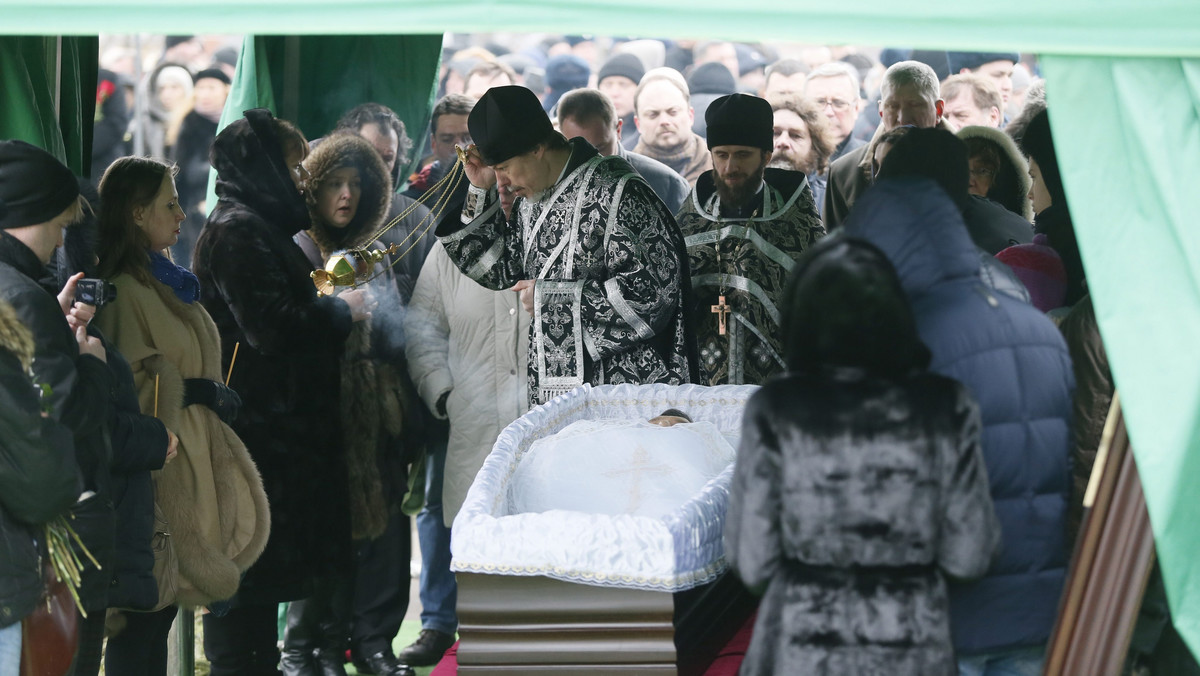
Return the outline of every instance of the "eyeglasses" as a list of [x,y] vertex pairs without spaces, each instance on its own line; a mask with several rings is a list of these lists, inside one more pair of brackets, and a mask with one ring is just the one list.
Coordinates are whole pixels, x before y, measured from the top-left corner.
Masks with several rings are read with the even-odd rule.
[[990,178],[996,174],[995,170],[984,168],[976,168],[968,170],[971,177],[979,179],[983,179]]
[[819,108],[823,109],[827,107],[832,107],[834,111],[841,112],[847,110],[852,104],[852,102],[834,98],[820,98],[812,100]]

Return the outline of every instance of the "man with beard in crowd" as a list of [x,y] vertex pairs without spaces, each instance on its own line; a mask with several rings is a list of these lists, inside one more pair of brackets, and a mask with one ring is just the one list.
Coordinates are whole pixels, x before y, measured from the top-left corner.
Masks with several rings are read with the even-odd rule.
[[690,189],[689,184],[670,168],[654,159],[626,150],[621,143],[623,121],[617,118],[613,103],[602,92],[591,89],[579,89],[569,92],[560,99],[558,106],[559,128],[566,138],[583,137],[603,156],[615,155],[627,160],[647,182],[672,213],[679,210]]
[[[529,346],[529,400],[534,406],[585,383],[687,383],[694,377],[694,351],[684,318],[688,279],[683,240],[671,214],[626,161],[616,157],[602,157],[581,137],[568,141],[551,126],[533,92],[519,86],[491,89],[476,105],[469,118],[470,134],[477,144],[466,149],[464,167],[471,184],[460,218],[444,218],[436,231],[451,260],[463,272],[488,288],[519,290],[525,310],[533,315]],[[505,219],[496,190],[508,190],[516,197],[510,218]]]
[[804,96],[818,107],[827,118],[835,141],[835,148],[831,162],[865,144],[861,140],[854,138],[852,133],[861,110],[863,101],[860,96],[860,85],[856,69],[848,63],[838,61],[827,63],[817,68],[810,73],[805,84]]
[[806,176],[816,204],[823,204],[827,178],[826,174],[836,143],[826,118],[815,104],[797,96],[784,96],[770,99],[774,116],[774,155],[769,167],[801,172]]
[[[940,81],[933,69],[926,64],[911,60],[895,63],[885,71],[880,93],[881,99],[880,112],[881,122],[875,138],[897,127],[909,125],[920,128],[934,127],[942,123],[945,102],[940,98]],[[870,168],[875,149],[875,140],[871,143],[849,152],[831,164],[822,214],[826,228],[830,233],[845,221],[855,201],[871,184]]]
[[692,283],[691,320],[697,334],[702,385],[760,384],[786,368],[780,338],[778,302],[795,259],[825,233],[818,216],[814,199],[802,172],[768,168],[773,156],[773,115],[770,103],[752,95],[733,94],[712,102],[705,117],[714,169],[702,174],[677,217],[687,245]]
[[649,71],[643,78],[635,94],[635,121],[641,137],[633,151],[660,161],[678,173],[692,185],[703,172],[712,168],[711,158],[705,146],[705,139],[693,131],[694,111],[690,102],[690,90],[680,74],[669,67]]

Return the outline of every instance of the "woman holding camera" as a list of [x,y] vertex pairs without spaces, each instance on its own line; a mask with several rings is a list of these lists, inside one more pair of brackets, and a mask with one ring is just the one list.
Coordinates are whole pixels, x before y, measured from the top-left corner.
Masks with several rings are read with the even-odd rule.
[[159,473],[155,482],[155,505],[165,522],[156,524],[156,530],[170,534],[156,542],[155,574],[160,589],[156,613],[127,613],[127,630],[109,642],[108,662],[125,664],[124,651],[156,656],[138,671],[165,674],[166,639],[176,604],[188,607],[205,606],[234,597],[243,574],[265,549],[269,528],[268,505],[260,476],[246,449],[229,425],[236,416],[241,401],[222,381],[221,343],[214,322],[200,303],[197,277],[170,261],[166,249],[176,241],[184,215],[178,204],[173,166],[149,158],[127,157],[114,161],[101,180],[99,272],[120,290],[96,320],[131,365],[143,413],[157,416],[178,439],[178,457]]

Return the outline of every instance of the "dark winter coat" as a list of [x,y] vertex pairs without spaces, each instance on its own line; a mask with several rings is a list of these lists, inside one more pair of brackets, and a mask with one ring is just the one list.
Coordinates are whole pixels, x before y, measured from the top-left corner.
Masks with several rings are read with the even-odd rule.
[[979,411],[964,387],[946,378],[925,374],[895,382],[844,371],[812,375],[789,374],[765,385],[747,405],[726,527],[726,555],[750,588],[767,585],[742,675],[799,674],[811,675],[878,674],[925,676],[955,674],[949,627],[949,602],[942,574],[969,579],[984,574],[999,540],[999,528],[987,494],[987,481],[979,451]]
[[860,165],[872,145],[863,145],[848,152],[831,162],[821,215],[827,231],[832,232],[843,224],[849,215],[851,207],[870,185],[870,178]]
[[1070,490],[1070,420],[1074,383],[1067,347],[1052,323],[1032,306],[988,290],[979,280],[980,260],[956,206],[933,181],[908,179],[881,182],[860,199],[844,229],[848,235],[860,237],[878,246],[891,260],[910,299],[922,339],[933,353],[931,371],[960,380],[979,403],[983,424],[982,446],[996,512],[1002,525],[1003,546],[999,557],[982,581],[951,587],[951,615],[956,649],[961,656],[1046,643],[1053,626],[1069,554],[1065,545],[1066,514]]
[[[344,429],[356,431],[343,441],[350,482],[350,503],[354,538],[377,538],[387,525],[389,511],[397,511],[407,485],[407,442],[416,441],[409,424],[421,405],[409,378],[403,348],[403,306],[388,264],[392,259],[386,259],[372,271],[379,276],[367,285],[377,303],[371,319],[356,323],[347,342],[342,371],[342,398],[339,411]],[[314,269],[323,268],[329,256],[341,249],[361,249],[379,228],[393,203],[389,172],[373,147],[359,136],[345,133],[328,136],[304,162],[310,174],[308,196],[312,226],[295,237]],[[320,218],[315,197],[322,182],[334,170],[351,166],[359,171],[361,194],[354,218],[345,228],[332,228]],[[378,241],[369,248],[382,249]]]
[[39,525],[68,510],[80,492],[71,431],[51,418],[42,417],[39,397],[26,369],[15,354],[19,350],[11,326],[17,321],[10,308],[0,303],[0,381],[0,628],[8,627],[28,615],[38,603],[43,589],[41,561],[35,539],[41,540]]
[[807,676],[871,674],[922,676],[955,674],[947,590],[943,577],[972,578],[984,574],[999,543],[999,526],[992,508],[980,445],[979,409],[962,384],[926,372],[931,355],[922,343],[899,281],[882,253],[864,242],[839,237],[820,241],[796,262],[781,301],[788,372],[764,385],[747,404],[725,528],[726,557],[752,590],[766,590],[741,675],[803,674]]
[[1064,306],[1073,306],[1087,293],[1085,273],[1074,230],[1071,215],[1066,205],[1053,204],[1036,215],[1034,222],[1034,231],[1039,234],[1045,234],[1049,241],[1049,245],[1059,254],[1065,269],[1067,280],[1067,286]]
[[158,588],[153,574],[154,556],[151,544],[154,533],[154,489],[150,471],[163,468],[169,442],[166,428],[160,420],[141,413],[133,376],[128,362],[120,352],[106,342],[108,366],[116,382],[113,403],[114,408],[111,429],[113,453],[111,465],[111,495],[117,514],[115,549],[109,575],[108,606],[144,610],[152,609],[158,601]]
[[267,110],[254,110],[222,131],[213,144],[217,202],[197,245],[193,263],[201,284],[201,300],[220,331],[225,371],[239,345],[229,385],[241,396],[243,407],[233,426],[259,469],[270,506],[271,531],[265,552],[247,572],[237,597],[242,603],[257,604],[308,597],[315,578],[347,568],[350,551],[346,472],[341,453],[343,431],[338,417],[329,413],[339,400],[341,356],[353,322],[346,302],[333,298],[319,298],[310,276],[313,266],[291,238],[310,223],[304,199],[293,184]]
[[1077,535],[1081,525],[1083,510],[1082,502],[1101,441],[1115,391],[1115,384],[1102,337],[1100,333],[1092,300],[1089,293],[1072,307],[1059,326],[1071,355],[1076,385],[1073,412],[1073,475],[1074,491],[1071,502],[1069,525],[1072,536]]
[[657,160],[628,150],[619,145],[617,155],[627,160],[634,169],[645,179],[655,193],[664,203],[672,214],[677,213],[689,194],[691,187],[687,181],[668,166]]
[[407,215],[379,239],[384,246],[395,244],[401,245],[395,256],[402,256],[400,262],[394,265],[391,269],[402,304],[406,306],[410,300],[422,267],[436,239],[433,231],[436,226],[432,221],[429,207],[433,203],[417,204],[415,199],[402,193],[393,193],[386,219],[389,224],[403,214]]
[[1012,245],[1031,243],[1033,236],[1033,229],[1030,223],[998,203],[982,197],[970,195],[963,211],[963,216],[969,235],[976,246],[993,256],[1000,251]]
[[99,69],[97,76],[96,111],[93,129],[92,146],[91,185],[97,186],[104,172],[113,161],[129,153],[126,132],[129,125],[130,117],[124,89],[115,73],[106,69]]
[[206,220],[206,216],[200,206],[206,199],[210,169],[209,156],[211,146],[217,131],[217,122],[199,114],[193,110],[186,115],[182,121],[177,139],[172,151],[172,158],[179,168],[179,172],[175,179],[180,205],[186,216],[181,228],[179,240],[171,249],[177,263],[186,267],[190,266],[193,249]]
[[109,429],[116,381],[105,362],[89,355],[80,355],[77,342],[65,319],[57,300],[40,282],[48,277],[47,271],[32,250],[6,232],[0,232],[0,299],[11,303],[18,319],[33,332],[36,348],[32,369],[34,382],[51,386],[49,398],[51,417],[69,427],[74,435],[75,455],[83,490],[94,492],[92,496],[71,506],[73,525],[85,544],[101,565],[100,569],[85,560],[80,595],[85,609],[105,608],[108,584],[107,567],[112,553],[116,516],[111,503],[109,471],[112,450]]

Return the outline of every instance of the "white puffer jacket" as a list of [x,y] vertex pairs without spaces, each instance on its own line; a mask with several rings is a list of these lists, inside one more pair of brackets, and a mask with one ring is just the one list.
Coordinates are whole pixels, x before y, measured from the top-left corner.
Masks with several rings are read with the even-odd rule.
[[[450,260],[440,242],[433,245],[418,277],[405,320],[407,340],[406,353],[410,374],[424,403],[439,417],[448,418],[450,427],[443,488],[443,515],[449,527],[460,508],[470,486],[502,429],[527,410],[527,347],[530,315],[521,308],[517,292],[488,290],[461,273]],[[438,410],[437,401],[449,392],[444,412]]]

